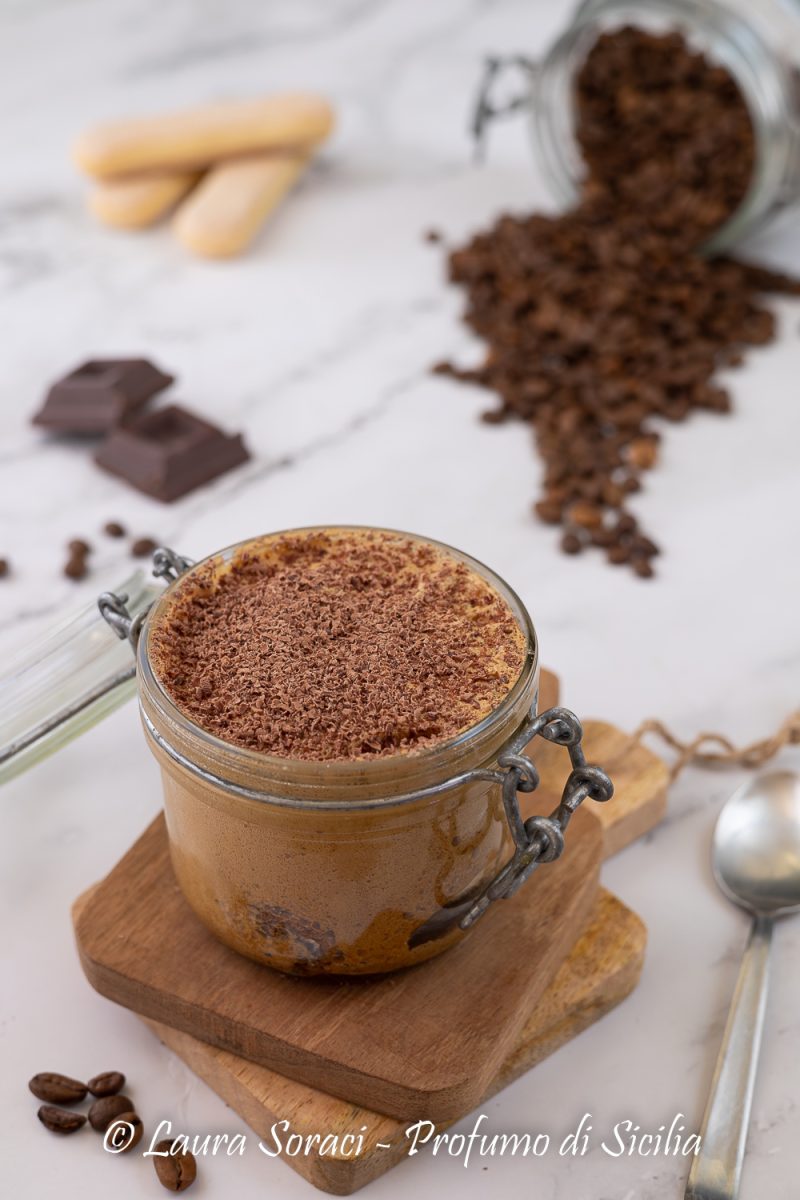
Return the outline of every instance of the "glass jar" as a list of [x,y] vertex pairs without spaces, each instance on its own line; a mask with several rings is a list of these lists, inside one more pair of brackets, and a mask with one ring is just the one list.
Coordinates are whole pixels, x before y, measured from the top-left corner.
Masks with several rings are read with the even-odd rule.
[[[196,565],[166,549],[154,552],[154,572],[169,583],[146,607],[138,595],[130,614],[122,597],[105,592],[98,603],[106,624],[136,648],[136,680],[145,738],[161,769],[170,853],[177,881],[195,913],[221,941],[256,961],[295,974],[366,974],[392,970],[426,960],[457,942],[495,900],[512,895],[539,865],[556,859],[564,849],[564,830],[582,799],[607,800],[614,789],[603,771],[586,763],[581,747],[581,726],[574,714],[560,707],[538,715],[539,655],[532,621],[518,597],[493,571],[468,556],[426,538],[413,538],[451,556],[482,577],[508,604],[526,640],[522,671],[502,702],[478,724],[453,738],[418,752],[364,760],[309,761],[262,754],[221,740],[197,725],[176,706],[152,669],[150,635],[169,610],[173,588],[212,561],[216,565],[258,545],[259,538],[227,548]],[[568,748],[571,767],[560,804],[550,816],[521,817],[516,794],[533,791],[539,780],[526,748],[537,734]],[[43,740],[33,737],[37,724],[17,744],[38,757],[58,743],[58,728],[69,726],[75,699],[48,713]],[[115,659],[106,684],[116,692],[131,679]],[[94,622],[90,641],[101,645],[108,661],[108,628],[102,636]],[[85,638],[72,646],[71,661],[77,665],[89,645]],[[43,670],[42,653],[33,655],[34,683]],[[11,774],[16,756],[11,749],[6,763]],[[102,693],[93,677],[92,696]]]
[[[492,571],[464,555],[447,550],[483,577],[507,601],[526,637],[523,672],[501,704],[479,724],[451,740],[417,753],[354,761],[315,762],[268,755],[226,743],[198,726],[176,707],[154,673],[149,651],[151,633],[170,609],[170,590],[156,602],[138,644],[139,697],[146,738],[162,769],[166,820],[173,866],[182,891],[201,920],[224,942],[247,956],[291,973],[375,973],[413,964],[444,950],[463,934],[457,922],[470,902],[482,893],[514,851],[501,793],[489,775],[473,776],[474,769],[498,770],[498,755],[536,708],[539,677],[538,649],[531,620],[518,598]],[[435,936],[410,944],[421,927],[441,912]],[[258,543],[247,542],[212,557],[223,562]]]
[[[583,0],[566,29],[538,62],[520,58],[492,60],[476,115],[478,135],[488,118],[521,107],[527,108],[531,143],[536,163],[555,198],[565,206],[576,203],[585,168],[574,132],[574,78],[592,45],[601,34],[628,23],[651,32],[680,31],[694,47],[728,69],[736,81],[750,113],[756,140],[756,163],[751,185],[739,208],[706,244],[707,251],[722,252],[763,226],[800,196],[800,129],[798,77],[795,64],[800,63],[800,9],[779,0],[761,0],[749,4],[742,0],[652,0],[636,3],[622,0]],[[488,94],[495,74],[507,63],[527,69],[529,91],[500,110],[493,108]]]

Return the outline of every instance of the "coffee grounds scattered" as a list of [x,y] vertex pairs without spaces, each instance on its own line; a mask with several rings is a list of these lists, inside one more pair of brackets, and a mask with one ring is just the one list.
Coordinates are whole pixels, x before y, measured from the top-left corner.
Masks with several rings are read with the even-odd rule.
[[739,366],[744,346],[765,344],[775,337],[775,318],[760,302],[761,292],[800,294],[800,282],[741,262],[702,256],[698,247],[739,207],[752,176],[755,152],[752,128],[743,97],[728,72],[692,50],[679,34],[654,35],[629,27],[599,37],[576,76],[577,136],[588,168],[580,204],[562,216],[505,217],[450,256],[450,278],[467,291],[466,321],[489,346],[483,366],[467,371],[445,362],[436,371],[494,390],[501,405],[484,416],[488,423],[520,419],[531,424],[544,467],[543,490],[534,510],[542,521],[564,527],[561,548],[570,555],[596,545],[612,564],[628,564],[643,578],[652,575],[657,546],[642,530],[627,505],[658,456],[658,420],[683,421],[692,411],[729,412],[730,394],[713,379],[718,368]]
[[507,694],[520,674],[525,655],[525,638],[506,601],[477,574],[443,551],[401,535],[372,531],[331,530],[284,535],[253,544],[225,566],[213,559],[179,585],[165,614],[150,631],[149,650],[155,673],[181,710],[203,728],[230,743],[271,754],[314,760],[369,758],[417,751],[448,739],[483,719]]

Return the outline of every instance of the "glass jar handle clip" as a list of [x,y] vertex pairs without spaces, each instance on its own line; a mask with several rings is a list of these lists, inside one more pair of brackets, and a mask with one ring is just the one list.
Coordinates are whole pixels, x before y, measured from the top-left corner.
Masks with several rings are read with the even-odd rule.
[[[537,62],[521,55],[488,56],[484,63],[484,70],[473,107],[470,128],[474,142],[475,159],[481,163],[485,156],[487,128],[491,123],[521,110],[530,103],[532,82],[538,70]],[[508,99],[500,101],[495,100],[495,94],[499,80],[511,70],[520,73],[525,81],[523,89]]]
[[[608,775],[598,766],[587,764],[582,746],[582,726],[576,715],[566,708],[554,707],[537,716],[531,715],[515,738],[497,760],[501,771],[494,774],[501,785],[504,808],[515,846],[513,856],[459,920],[459,926],[466,930],[482,915],[494,900],[511,897],[528,878],[538,865],[556,860],[564,850],[566,828],[573,814],[586,797],[603,803],[613,796],[613,785]],[[537,789],[539,778],[534,762],[521,751],[535,735],[568,749],[571,767],[559,804],[549,816],[532,816],[523,821],[518,802],[518,792],[529,793]]]

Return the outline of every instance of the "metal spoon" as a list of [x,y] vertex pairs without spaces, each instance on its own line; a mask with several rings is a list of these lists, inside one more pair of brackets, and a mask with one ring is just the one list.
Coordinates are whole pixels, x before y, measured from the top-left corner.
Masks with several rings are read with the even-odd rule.
[[724,806],[715,828],[712,857],[713,872],[721,889],[731,900],[753,914],[754,918],[730,1010],[703,1121],[700,1152],[693,1161],[685,1194],[686,1200],[735,1200],[738,1192],[767,998],[769,953],[774,917],[800,910],[800,776],[790,771],[762,774],[737,791]]

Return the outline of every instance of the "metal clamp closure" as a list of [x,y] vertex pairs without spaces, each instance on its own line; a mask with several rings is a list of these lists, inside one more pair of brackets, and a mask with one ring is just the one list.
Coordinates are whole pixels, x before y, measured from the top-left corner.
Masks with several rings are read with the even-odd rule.
[[[132,616],[127,607],[129,596],[125,593],[103,592],[98,598],[98,608],[103,618],[120,640],[127,640],[135,651],[144,621],[149,612],[151,605]],[[160,547],[153,552],[153,575],[170,583],[174,581],[194,565],[192,560],[179,555],[171,549]]]
[[[485,153],[486,131],[491,122],[514,113],[527,106],[531,97],[531,82],[537,70],[537,63],[523,55],[487,56],[484,65],[484,70],[473,109],[471,124],[471,130],[475,145],[475,156],[478,161],[482,161]],[[510,68],[522,73],[524,80],[523,90],[509,99],[499,102],[494,97],[498,81]]]
[[[499,756],[498,763],[502,770],[496,774],[501,785],[504,808],[515,846],[514,855],[460,919],[459,926],[466,930],[482,915],[493,901],[511,897],[540,864],[555,861],[564,850],[566,828],[574,812],[587,797],[604,803],[613,796],[613,785],[607,774],[599,767],[587,764],[582,747],[583,728],[576,715],[566,708],[555,707],[527,720],[507,750]],[[533,762],[520,750],[536,735],[567,748],[572,769],[565,785],[559,805],[548,817],[533,816],[523,821],[518,802],[518,792],[531,793],[539,785],[539,777]]]

